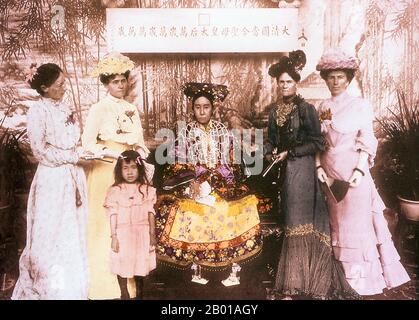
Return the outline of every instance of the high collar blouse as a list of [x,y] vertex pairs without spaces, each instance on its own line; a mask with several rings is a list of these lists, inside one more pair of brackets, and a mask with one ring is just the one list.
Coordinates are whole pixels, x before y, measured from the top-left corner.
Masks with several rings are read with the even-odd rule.
[[88,150],[94,152],[98,152],[104,147],[98,144],[98,140],[111,141],[136,146],[141,146],[146,152],[150,152],[145,145],[142,126],[137,108],[132,104],[122,99],[115,98],[109,94],[97,103],[91,106],[86,122],[82,138],[83,146]]
[[376,153],[377,145],[377,140],[374,135],[373,124],[374,115],[372,107],[368,100],[358,97],[350,96],[346,91],[341,94],[326,100],[319,106],[320,119],[323,113],[330,111],[331,115],[331,119],[322,121],[322,130],[325,135],[330,145],[329,152],[338,151],[337,149],[350,148],[356,151],[366,151],[369,155],[369,162],[371,166]]

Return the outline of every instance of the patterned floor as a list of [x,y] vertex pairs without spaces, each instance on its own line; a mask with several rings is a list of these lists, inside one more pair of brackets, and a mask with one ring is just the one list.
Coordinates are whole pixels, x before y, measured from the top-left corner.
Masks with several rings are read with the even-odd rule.
[[[170,266],[160,263],[155,271],[145,280],[145,288],[144,299],[151,300],[262,300],[270,299],[269,290],[273,283],[281,238],[281,230],[267,218],[263,224],[264,241],[263,251],[251,260],[241,265],[242,269],[240,273],[240,285],[226,287],[220,282],[227,278],[231,270],[227,268],[215,271],[202,270],[202,276],[210,281],[204,285],[191,282],[192,272],[191,268],[183,269],[176,269]],[[410,250],[417,248],[417,229],[412,228],[405,232],[404,249],[399,249],[403,263],[407,269],[412,280],[407,284],[391,290],[387,290],[382,294],[374,296],[365,297],[366,300],[419,300],[419,270],[417,264],[417,254]],[[17,249],[12,240],[7,246],[7,273],[0,274],[0,300],[6,300],[10,298],[17,275]],[[395,232],[395,224],[389,223],[391,230]],[[298,299],[305,300],[305,296]]]

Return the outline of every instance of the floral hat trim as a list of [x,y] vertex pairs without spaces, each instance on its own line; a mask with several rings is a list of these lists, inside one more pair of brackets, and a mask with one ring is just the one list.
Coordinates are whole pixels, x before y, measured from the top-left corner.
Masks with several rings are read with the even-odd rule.
[[349,69],[355,70],[359,68],[358,62],[356,58],[350,55],[339,48],[335,48],[325,52],[320,59],[315,69],[319,71],[324,70]]
[[190,99],[200,94],[206,94],[211,96],[215,102],[221,102],[225,99],[229,92],[228,88],[224,85],[207,83],[190,82],[183,85],[182,89],[185,95]]
[[125,72],[133,70],[135,66],[133,61],[132,61],[127,57],[117,52],[112,52],[107,55],[99,62],[97,66],[92,72],[92,76],[97,77],[101,75],[124,74]]

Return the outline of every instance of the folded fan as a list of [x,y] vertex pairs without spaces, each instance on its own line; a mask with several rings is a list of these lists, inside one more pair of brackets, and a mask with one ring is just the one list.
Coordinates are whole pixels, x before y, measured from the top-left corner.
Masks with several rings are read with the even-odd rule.
[[166,190],[170,190],[178,186],[182,185],[191,181],[195,179],[195,172],[190,170],[186,170],[181,172],[177,175],[167,180],[163,183],[163,189]]

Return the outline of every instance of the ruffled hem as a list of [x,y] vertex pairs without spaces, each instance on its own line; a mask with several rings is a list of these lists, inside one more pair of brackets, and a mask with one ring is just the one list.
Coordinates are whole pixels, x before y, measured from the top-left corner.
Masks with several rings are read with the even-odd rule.
[[360,299],[359,295],[353,290],[346,280],[344,272],[339,262],[334,259],[330,246],[321,239],[316,232],[304,235],[286,236],[283,242],[280,259],[278,266],[274,291],[277,297],[281,296],[305,296],[314,299],[326,300],[327,299]]
[[359,248],[332,247],[337,260],[341,261],[346,278],[353,288],[361,295],[373,295],[382,293],[384,288],[393,288],[409,281],[410,279],[406,271],[400,262],[400,257],[397,252],[391,240],[378,246],[373,244]]
[[[366,244],[374,243],[374,245],[381,245],[390,243],[393,246],[392,236],[388,226],[387,220],[384,216],[383,212],[385,208],[381,198],[373,196],[371,209],[372,219],[364,221],[364,225],[359,224],[355,226],[347,223],[331,230],[332,245],[333,247],[350,248],[354,249],[365,248]],[[335,224],[339,224],[341,222],[335,222]],[[352,231],[357,229],[357,232]]]
[[397,287],[401,285],[410,281],[410,278],[406,271],[400,262],[399,260],[391,265],[385,266],[383,268],[383,272],[385,281],[388,289]]
[[383,279],[377,279],[373,280],[364,278],[358,278],[356,279],[348,279],[349,284],[350,284],[359,295],[363,296],[370,295],[374,295],[383,293],[383,289],[387,287],[386,286],[385,283]]

